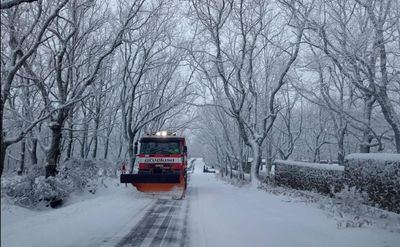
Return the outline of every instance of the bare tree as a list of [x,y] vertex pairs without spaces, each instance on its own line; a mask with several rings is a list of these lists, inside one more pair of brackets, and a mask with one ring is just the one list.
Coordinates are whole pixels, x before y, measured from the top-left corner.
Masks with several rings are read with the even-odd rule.
[[[363,94],[364,104],[364,121],[365,125],[364,138],[361,144],[360,150],[367,153],[371,145],[371,137],[370,124],[373,106],[376,101],[379,105],[382,113],[385,119],[392,129],[395,144],[397,152],[400,152],[399,116],[390,98],[390,95],[393,89],[395,78],[399,78],[395,68],[397,63],[398,54],[390,52],[397,47],[396,39],[399,37],[392,23],[397,23],[399,19],[398,13],[391,10],[394,5],[392,1],[369,1],[336,1],[325,4],[327,5],[326,14],[320,13],[324,16],[332,16],[331,22],[324,17],[322,22],[317,20],[313,22],[315,32],[320,39],[310,42],[324,52],[346,78]],[[373,31],[374,35],[366,37],[365,34]],[[394,64],[390,67],[388,64]],[[350,34],[350,29],[353,30]]]
[[[281,92],[284,103],[282,106],[284,109],[279,113],[281,121],[278,121],[275,125],[275,129],[279,132],[277,138],[276,148],[278,151],[281,159],[287,160],[292,154],[294,150],[296,143],[299,139],[301,137],[303,125],[303,104],[301,103],[299,112],[296,114],[295,105],[296,107],[300,95],[295,92],[291,91],[288,84],[286,84],[285,89]],[[275,143],[271,140],[268,140],[272,143]]]
[[[251,167],[251,177],[253,186],[258,186],[257,169],[261,161],[261,148],[277,117],[276,96],[286,82],[285,78],[297,57],[307,18],[313,6],[297,2],[283,2],[278,6],[273,6],[283,8],[287,15],[281,15],[273,13],[266,2],[252,1],[192,1],[192,5],[198,21],[202,24],[206,33],[214,47],[211,51],[207,53],[214,64],[225,95],[229,103],[229,111],[238,124],[241,136],[246,144],[252,149],[253,163]],[[293,27],[296,33],[291,43],[284,43],[282,37],[288,40],[284,29],[279,29],[272,35],[270,31],[272,20],[279,20],[282,24]],[[275,62],[279,62],[280,69],[266,66],[272,58],[268,56],[272,49],[277,56]],[[259,71],[255,65],[266,61],[265,70]]]
[[28,12],[21,8],[10,8],[17,4],[12,3],[17,1],[2,3],[1,9],[6,9],[1,11],[2,19],[2,30],[8,30],[6,35],[2,32],[2,40],[8,40],[8,47],[2,51],[1,58],[1,87],[0,110],[0,128],[2,132],[0,136],[0,174],[2,174],[4,166],[4,160],[7,147],[23,139],[26,134],[35,126],[45,119],[42,115],[14,137],[6,137],[3,124],[4,116],[4,110],[5,104],[9,98],[11,88],[17,74],[23,66],[27,65],[29,59],[34,55],[38,48],[44,41],[44,37],[47,30],[62,8],[67,4],[68,0],[64,0],[56,4],[38,2],[40,3],[23,7],[33,10]]
[[155,131],[151,127],[151,123],[162,123],[157,126],[166,124],[160,120],[167,120],[174,116],[173,110],[176,109],[185,102],[190,94],[190,82],[178,77],[178,70],[184,55],[184,51],[174,47],[172,40],[174,33],[174,21],[176,21],[172,8],[175,7],[168,2],[161,1],[154,5],[150,5],[148,11],[139,16],[138,21],[142,21],[141,28],[137,30],[133,28],[127,32],[126,38],[126,42],[120,50],[123,59],[121,62],[121,74],[122,88],[120,93],[122,121],[124,128],[124,137],[128,145],[129,160],[132,172],[135,159],[134,150],[133,146],[139,135],[145,131]]
[[[49,125],[51,136],[49,144],[45,149],[46,153],[46,176],[55,176],[57,164],[60,159],[64,125],[74,105],[90,94],[89,89],[97,79],[103,63],[114,51],[117,47],[121,45],[124,34],[126,30],[130,25],[132,20],[138,13],[142,6],[143,1],[136,2],[130,5],[125,16],[121,16],[121,25],[115,34],[111,34],[106,40],[98,40],[98,35],[107,32],[105,22],[107,18],[96,16],[97,11],[103,11],[106,15],[108,10],[99,5],[95,5],[95,2],[83,2],[73,1],[52,26],[50,32],[54,38],[48,40],[43,52],[55,57],[53,62],[49,64],[50,70],[55,72],[49,75],[36,73],[30,68],[26,70],[34,79],[37,86],[40,91],[48,111],[51,111],[58,104],[64,105],[69,103],[69,106],[57,111],[51,115]],[[52,78],[55,82],[55,87],[48,87],[48,85],[53,83]]]

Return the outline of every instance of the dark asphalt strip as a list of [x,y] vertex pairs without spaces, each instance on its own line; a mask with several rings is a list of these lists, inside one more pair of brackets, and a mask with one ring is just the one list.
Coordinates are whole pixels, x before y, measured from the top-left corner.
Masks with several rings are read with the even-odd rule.
[[154,206],[150,209],[149,210],[139,222],[132,230],[128,235],[123,238],[121,242],[117,244],[117,247],[136,246],[140,246],[147,235],[152,228],[157,219],[158,218],[161,211],[165,209],[162,207],[166,204],[167,200],[158,200]]
[[[186,200],[158,199],[148,210],[136,225],[115,247],[137,247],[142,245],[151,241],[150,245],[151,247],[162,246],[178,246],[183,247],[188,245],[188,218],[191,189],[188,188]],[[151,240],[149,234],[151,235],[156,234]]]
[[175,202],[174,204],[170,206],[170,209],[168,213],[165,217],[156,234],[150,245],[151,247],[160,246],[161,243],[164,238],[164,236],[174,215],[175,210],[176,212],[176,207],[177,203]]

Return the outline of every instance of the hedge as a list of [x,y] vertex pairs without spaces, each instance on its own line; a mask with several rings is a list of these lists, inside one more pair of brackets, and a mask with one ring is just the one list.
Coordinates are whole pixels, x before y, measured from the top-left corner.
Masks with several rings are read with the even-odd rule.
[[351,154],[345,157],[345,170],[344,175],[345,183],[351,187],[355,187],[360,190],[367,193],[372,203],[381,208],[395,212],[400,214],[400,154],[388,154],[380,153],[360,154]]
[[315,191],[326,194],[334,192],[340,191],[343,186],[342,179],[343,181],[343,174],[344,168],[343,166],[335,165],[303,162],[284,160],[274,160],[275,172],[274,178],[276,184],[290,187],[295,189]]

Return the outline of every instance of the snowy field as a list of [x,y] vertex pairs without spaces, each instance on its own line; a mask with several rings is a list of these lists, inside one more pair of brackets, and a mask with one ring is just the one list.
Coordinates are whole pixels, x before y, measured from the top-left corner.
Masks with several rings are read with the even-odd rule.
[[[108,181],[108,188],[102,188],[94,195],[83,195],[72,197],[65,207],[37,212],[10,205],[6,200],[2,200],[1,219],[1,245],[9,247],[18,246],[43,246],[121,246],[121,242],[128,233],[140,230],[141,236],[137,236],[131,241],[137,241],[138,237],[143,241],[140,246],[172,246],[163,241],[171,229],[181,229],[179,238],[185,238],[185,241],[177,241],[180,245],[193,246],[228,246],[309,247],[334,246],[397,247],[400,242],[400,234],[372,227],[352,228],[338,228],[336,219],[328,216],[326,211],[319,209],[316,203],[297,202],[291,198],[245,187],[236,187],[218,179],[214,174],[202,174],[203,161],[197,158],[195,171],[191,176],[187,197],[183,202],[161,199],[157,196],[145,195],[137,192],[130,187],[116,186],[117,181]],[[160,219],[160,225],[156,222],[149,224],[151,208],[155,210],[167,208],[166,213]],[[176,223],[172,214],[173,208],[177,210],[176,214],[186,218]],[[150,229],[145,229],[140,225],[150,225]],[[125,242],[124,247],[134,243]],[[161,230],[164,223],[165,231]]]

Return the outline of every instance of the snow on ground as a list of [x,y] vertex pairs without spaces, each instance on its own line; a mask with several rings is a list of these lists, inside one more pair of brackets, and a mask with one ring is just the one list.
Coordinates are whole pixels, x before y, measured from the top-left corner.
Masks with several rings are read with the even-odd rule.
[[[189,204],[187,220],[181,222],[187,222],[188,233],[181,236],[188,236],[188,241],[183,241],[190,246],[257,246],[280,247],[330,247],[364,246],[377,247],[396,247],[400,241],[400,234],[371,227],[353,228],[342,228],[337,226],[337,222],[333,217],[329,217],[326,211],[319,209],[317,203],[299,202],[288,196],[270,193],[260,190],[251,189],[245,186],[237,187],[220,180],[214,174],[202,173],[204,163],[202,159],[197,159],[195,163],[196,167],[190,179],[190,183],[186,199]],[[75,195],[63,208],[40,211],[34,211],[10,205],[6,200],[2,200],[1,219],[1,245],[9,247],[18,246],[28,247],[33,246],[113,246],[121,240],[140,222],[147,222],[141,218],[155,203],[157,197],[141,194],[130,187],[116,186],[117,180],[107,181],[108,188],[99,189],[95,194]],[[171,222],[173,229],[186,229],[186,225],[183,227],[173,226],[181,223]],[[187,210],[181,206],[179,210]]]
[[[328,217],[324,211],[320,209],[314,204],[294,202],[286,196],[275,195],[258,190],[253,190],[245,187],[239,188],[217,180],[215,176],[211,174],[196,173],[191,177],[190,206],[190,215],[189,222],[191,226],[191,246],[243,246],[294,247],[347,246],[396,247],[400,242],[400,234],[372,228],[338,228],[335,220]],[[201,171],[203,165],[198,161],[195,171]]]
[[146,197],[133,190],[131,186],[126,187],[122,186],[116,186],[117,180],[114,180],[108,183],[108,188],[99,191],[94,195],[90,194],[73,197],[67,206],[57,209],[51,209],[44,211],[35,211],[29,210],[16,206],[7,205],[7,202],[2,201],[1,221],[1,246],[14,247],[22,246],[26,247],[33,246],[49,247],[60,246],[98,246],[99,243],[112,237],[125,228],[127,224],[132,224],[139,219],[144,207],[150,204],[154,199]]

